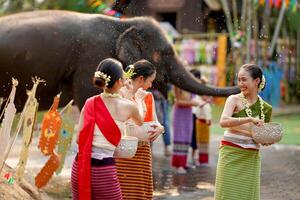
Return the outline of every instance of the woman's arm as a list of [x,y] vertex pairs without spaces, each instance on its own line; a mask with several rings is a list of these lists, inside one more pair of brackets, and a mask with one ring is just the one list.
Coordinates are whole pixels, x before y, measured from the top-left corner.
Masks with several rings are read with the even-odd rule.
[[175,102],[176,105],[183,106],[199,106],[200,104],[200,102],[196,101],[192,99],[193,100],[185,100],[181,99],[181,95],[182,93],[181,89],[178,88],[174,86]]
[[129,117],[130,118],[134,121],[136,125],[141,126],[143,124],[143,120],[141,116],[140,115],[138,108],[135,104],[131,103],[130,102],[130,107],[131,113]]
[[232,117],[232,115],[237,104],[236,99],[234,95],[232,95],[228,97],[225,103],[224,109],[221,116],[220,122],[220,126],[223,128],[229,128],[238,126],[251,122],[253,122],[253,118],[248,117],[244,117],[236,118]]

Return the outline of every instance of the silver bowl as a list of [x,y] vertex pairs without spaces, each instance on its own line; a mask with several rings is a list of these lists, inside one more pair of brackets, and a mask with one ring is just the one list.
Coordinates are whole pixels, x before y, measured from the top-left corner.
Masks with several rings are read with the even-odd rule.
[[138,146],[138,138],[130,136],[122,136],[122,137],[119,144],[116,148],[114,152],[114,157],[119,158],[130,158],[134,157],[135,154]]

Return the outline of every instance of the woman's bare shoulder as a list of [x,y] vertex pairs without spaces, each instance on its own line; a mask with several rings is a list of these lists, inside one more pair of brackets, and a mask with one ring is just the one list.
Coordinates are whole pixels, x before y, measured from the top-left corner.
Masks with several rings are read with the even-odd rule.
[[121,102],[123,105],[124,106],[128,108],[132,108],[132,107],[136,106],[135,103],[130,100],[129,100],[125,98],[121,98]]
[[230,95],[227,99],[226,101],[229,102],[236,102],[240,100],[240,96],[239,98],[238,94],[233,94],[235,95]]

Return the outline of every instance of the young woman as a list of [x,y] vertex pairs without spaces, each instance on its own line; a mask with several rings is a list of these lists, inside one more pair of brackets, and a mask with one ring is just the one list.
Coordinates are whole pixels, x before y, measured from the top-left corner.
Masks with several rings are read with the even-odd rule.
[[[135,156],[130,159],[116,159],[117,174],[120,181],[123,199],[132,199],[147,200],[152,199],[153,195],[152,161],[151,151],[149,142],[139,141],[139,145]],[[135,102],[138,106],[144,122],[156,121],[158,125],[156,127],[149,137],[150,142],[155,140],[163,131],[163,127],[159,123],[156,116],[154,100],[151,93],[144,91],[151,87],[156,75],[156,70],[152,63],[146,60],[140,60],[129,67],[131,74],[130,80],[131,82],[131,92],[124,88],[123,93],[129,99]],[[128,95],[130,92],[132,95]]]
[[173,107],[173,119],[172,123],[173,129],[173,145],[172,166],[176,168],[178,174],[182,174],[186,173],[187,164],[188,150],[192,140],[193,128],[193,121],[192,106],[200,106],[200,102],[196,101],[192,99],[192,94],[188,92],[174,86],[175,99],[175,103]]
[[[211,122],[211,108],[210,103],[211,99],[209,96],[201,95],[203,96],[195,95],[193,99],[200,103],[200,105],[201,106],[193,107],[193,134],[191,146],[192,148],[192,165],[208,164],[209,160],[209,150],[210,128]],[[198,79],[204,84],[206,84],[207,80],[205,76],[201,76],[201,72],[196,69],[189,71]],[[198,160],[195,159],[195,152],[198,148]]]
[[259,126],[266,122],[270,121],[272,111],[272,107],[261,99],[258,95],[259,91],[264,90],[265,82],[262,71],[257,65],[251,64],[245,64],[240,69],[238,76],[238,85],[242,93],[229,96],[226,101],[220,121],[221,127],[226,128],[219,152],[219,158],[217,167],[215,199],[218,200],[224,199],[237,200],[260,200],[260,169],[261,163],[259,149],[259,144],[255,143],[252,137],[251,126]]
[[73,199],[87,200],[92,199],[108,199],[121,200],[122,196],[119,182],[116,174],[115,161],[113,154],[116,147],[119,143],[121,137],[121,133],[124,129],[124,123],[131,118],[138,125],[142,125],[142,119],[139,113],[137,106],[127,100],[122,98],[118,93],[123,84],[123,71],[122,64],[118,61],[114,59],[106,59],[101,61],[94,75],[94,84],[105,91],[100,94],[87,99],[81,113],[79,125],[78,144],[79,151],[73,163],[71,179],[72,185],[72,191]]

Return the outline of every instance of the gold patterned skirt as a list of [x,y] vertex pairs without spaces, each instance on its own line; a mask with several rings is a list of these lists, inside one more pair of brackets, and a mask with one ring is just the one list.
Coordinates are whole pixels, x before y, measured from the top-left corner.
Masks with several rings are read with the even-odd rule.
[[118,176],[120,182],[122,194],[124,200],[129,199],[150,200],[153,196],[153,188],[152,165],[152,159],[150,145],[146,144],[142,146],[139,146],[136,153],[134,157],[129,159],[116,159],[117,176]]

